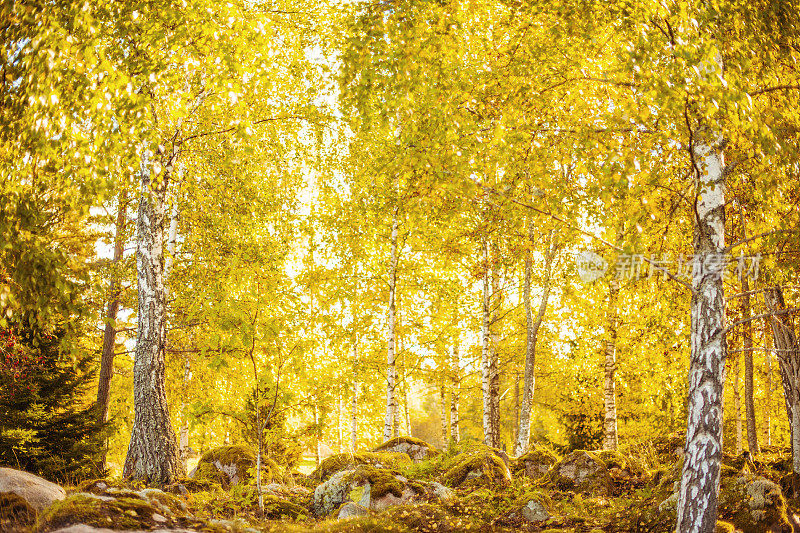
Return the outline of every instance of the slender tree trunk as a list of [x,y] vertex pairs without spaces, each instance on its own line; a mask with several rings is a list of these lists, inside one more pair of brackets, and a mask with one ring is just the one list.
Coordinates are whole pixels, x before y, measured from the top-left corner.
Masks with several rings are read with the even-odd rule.
[[772,446],[771,420],[772,406],[772,393],[773,389],[772,370],[772,363],[771,356],[768,351],[767,356],[767,413],[766,422],[767,444],[768,446]]
[[[172,206],[166,249],[164,271],[165,300],[168,306],[170,298],[170,289],[169,280],[174,262],[177,240],[178,220],[178,209],[177,198],[175,198]],[[187,398],[185,393],[181,399],[181,403],[179,413],[181,422],[181,426],[179,432],[179,457],[185,471],[187,467],[189,444],[189,436]],[[183,385],[184,392],[188,387],[190,374],[190,364],[188,356],[184,362]]]
[[604,378],[604,437],[603,450],[616,450],[618,446],[616,398],[615,382],[618,314],[617,306],[619,287],[617,280],[613,277],[609,283],[609,298],[607,315],[605,351]]
[[320,424],[319,412],[317,404],[317,397],[314,398],[313,413],[315,427],[314,434],[314,440],[315,462],[316,467],[319,467],[321,461],[320,446]]
[[410,414],[408,400],[408,386],[407,375],[404,380],[403,391],[404,420],[405,428],[405,432],[407,436],[412,437],[412,427],[410,418]]
[[395,310],[397,263],[398,219],[398,210],[394,208],[391,233],[391,254],[389,272],[389,285],[390,289],[388,311],[387,358],[387,393],[385,421],[383,437],[385,441],[391,439],[394,433],[395,423],[397,416],[397,408],[395,395],[396,379],[395,329]]
[[141,177],[141,195],[137,225],[137,250],[138,322],[133,384],[135,414],[130,443],[122,475],[127,478],[142,479],[152,482],[167,483],[184,473],[179,458],[175,433],[170,420],[165,389],[165,353],[166,331],[165,290],[163,279],[164,255],[164,200],[169,175],[165,174],[161,183],[151,188],[150,172],[145,159]]
[[[753,329],[751,319],[751,304],[749,280],[746,275],[742,273],[741,277],[742,297],[741,301],[742,307],[742,318],[747,321],[742,325],[743,336],[745,392],[744,397],[746,416],[748,447],[750,454],[754,456],[760,453],[757,433],[754,400],[754,375],[753,352]],[[744,218],[742,218],[742,237],[746,239],[746,233],[744,225]]]
[[735,357],[732,363],[734,378],[733,388],[734,408],[736,435],[735,446],[736,454],[739,455],[742,453],[742,441],[743,429],[741,413],[740,377],[741,374],[739,357]]
[[692,278],[691,325],[691,347],[685,455],[677,512],[677,532],[712,533],[716,527],[722,448],[723,398],[727,346],[724,333],[725,325],[725,306],[721,258],[725,251],[724,232],[725,206],[724,159],[722,152],[722,141],[708,129],[699,128],[694,133],[693,157],[696,167],[695,183],[696,187],[694,243],[694,270]]
[[515,372],[514,387],[514,422],[511,435],[513,444],[517,442],[519,435],[519,427],[520,405],[520,375],[518,371]]
[[191,364],[187,355],[184,363],[183,384],[183,388],[184,394],[181,403],[181,418],[182,422],[179,434],[179,456],[186,470],[189,452],[189,434],[188,411],[188,406],[186,401],[189,383],[191,376]]
[[453,347],[451,373],[452,385],[450,411],[450,432],[451,440],[456,443],[460,441],[459,416],[460,382],[460,378],[459,374],[460,368],[460,362],[458,340],[456,340]]
[[343,449],[343,437],[342,414],[342,402],[341,393],[337,391],[337,431],[338,433],[337,450],[338,453],[342,453]]
[[[530,287],[532,264],[530,254],[526,255],[525,270],[525,277],[523,287],[523,300],[526,316],[526,355],[524,385],[519,423],[519,431],[515,446],[515,455],[520,456],[528,451],[530,436],[530,421],[535,389],[535,370],[536,350],[538,335],[546,310],[549,298],[552,270],[552,264],[555,254],[555,244],[551,233],[545,258],[545,272],[542,289],[542,295],[535,319],[532,315],[530,296]],[[529,225],[529,239],[533,241],[533,226],[532,221]]]
[[355,453],[357,446],[358,420],[358,390],[359,386],[358,373],[358,343],[357,338],[353,345],[353,390],[351,416],[351,442],[350,444],[351,452]]
[[[492,294],[496,296],[497,300],[492,312],[491,316],[489,329],[491,333],[489,369],[490,389],[490,415],[492,442],[491,447],[500,448],[500,411],[499,407],[500,395],[499,354],[498,350],[499,346],[499,335],[496,329],[496,325],[499,320],[498,313],[500,306],[499,273],[493,268],[492,275]],[[493,257],[497,257],[500,252],[496,252]]]
[[[113,366],[116,331],[115,322],[118,314],[120,303],[120,287],[119,274],[116,270],[123,256],[124,248],[124,239],[126,222],[127,192],[124,188],[119,194],[118,205],[115,227],[114,248],[112,263],[112,270],[109,288],[109,299],[106,312],[100,369],[99,373],[97,399],[98,419],[102,422],[108,421],[108,410],[110,398],[110,385],[113,374]],[[105,451],[103,457],[103,465],[105,465]]]
[[787,412],[791,433],[791,441],[793,472],[800,475],[800,347],[791,315],[788,313],[781,288],[776,286],[765,290],[765,301],[768,311],[773,314],[770,318],[774,347],[777,353],[783,381]]
[[489,304],[489,261],[487,252],[486,257],[486,263],[483,280],[482,319],[481,352],[482,356],[481,363],[482,390],[483,402],[483,422],[484,444],[491,446],[495,442],[492,434],[491,411],[491,396],[490,349],[490,327]]
[[447,413],[446,392],[446,388],[444,384],[444,377],[439,391],[440,409],[441,433],[442,448],[446,447],[448,440],[448,426]]

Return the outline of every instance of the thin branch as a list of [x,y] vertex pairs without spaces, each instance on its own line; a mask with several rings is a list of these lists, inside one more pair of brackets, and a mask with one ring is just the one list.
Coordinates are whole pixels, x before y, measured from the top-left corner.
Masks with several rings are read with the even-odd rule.
[[785,90],[800,90],[800,85],[779,85],[781,86],[776,86],[764,88],[759,90],[748,93],[751,96],[755,96],[768,93]]
[[[529,204],[501,194],[494,189],[482,184],[476,183],[481,187],[490,192],[522,207],[529,209],[542,215],[550,218],[590,238],[599,242],[612,249],[621,253],[625,253],[624,249],[592,233],[582,229],[554,214],[539,209]],[[666,276],[687,288],[691,291],[692,288],[690,284],[682,280],[670,272],[664,267],[660,266],[655,262],[645,257],[641,259],[650,265],[650,266],[666,275]]]
[[726,253],[737,247],[757,239],[774,234],[785,233],[800,233],[800,230],[786,229],[779,229],[777,230],[772,230],[755,235],[751,236],[747,238],[730,245],[724,249]]

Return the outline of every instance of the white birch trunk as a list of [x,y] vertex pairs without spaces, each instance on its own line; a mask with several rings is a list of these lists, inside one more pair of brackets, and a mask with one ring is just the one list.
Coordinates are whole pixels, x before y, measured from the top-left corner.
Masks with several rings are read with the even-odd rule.
[[395,329],[395,310],[397,263],[398,219],[398,212],[395,208],[393,215],[391,234],[391,254],[389,272],[389,285],[390,289],[388,307],[387,358],[387,383],[385,420],[383,436],[385,441],[390,440],[395,432],[397,413],[397,408],[395,395],[396,379]]
[[358,372],[358,342],[356,338],[353,347],[353,390],[351,412],[351,440],[350,447],[352,453],[355,453],[357,446],[358,424],[358,391],[359,387]]
[[[530,281],[532,265],[530,255],[526,256],[525,275],[523,287],[523,299],[526,316],[526,354],[524,384],[519,419],[519,426],[515,448],[515,455],[519,457],[527,452],[529,447],[531,414],[535,389],[535,363],[538,332],[541,326],[548,303],[551,283],[552,269],[552,262],[555,255],[555,244],[551,233],[545,258],[545,276],[543,282],[543,291],[535,319],[532,315],[530,296]],[[533,242],[533,224],[529,223],[529,239]]]
[[451,389],[450,419],[450,440],[456,443],[460,441],[459,416],[460,384],[460,378],[459,374],[460,368],[460,362],[458,340],[456,340],[453,347],[451,367],[452,391]]
[[175,433],[170,420],[165,389],[165,357],[166,323],[164,272],[164,201],[169,176],[165,173],[162,182],[151,188],[150,172],[147,160],[143,157],[143,167],[141,175],[141,194],[137,225],[137,248],[136,252],[138,303],[137,339],[134,366],[134,422],[123,474],[125,478],[143,479],[151,482],[168,483],[184,472],[179,458]]
[[725,304],[722,277],[722,255],[725,251],[724,233],[725,211],[724,159],[721,149],[721,139],[711,132],[700,129],[695,132],[693,156],[697,169],[695,179],[697,195],[695,206],[694,253],[695,270],[692,277],[691,325],[691,354],[690,361],[687,424],[684,465],[680,483],[679,501],[677,509],[677,529],[679,533],[689,532],[712,533],[716,526],[722,447],[723,395],[725,374],[726,342],[724,333],[725,325]]
[[484,440],[484,444],[491,446],[493,442],[491,416],[491,401],[490,348],[489,285],[489,276],[488,253],[487,255],[483,281],[482,315],[481,354],[481,374],[482,382],[483,414],[482,418],[483,424]]
[[448,427],[447,412],[446,389],[443,381],[440,387],[439,395],[440,405],[440,419],[441,441],[441,446],[443,450],[446,446],[448,441]]
[[618,446],[617,415],[615,382],[616,362],[617,328],[618,315],[617,310],[617,303],[619,288],[617,280],[612,278],[609,284],[609,296],[606,331],[604,375],[604,450],[616,450]]

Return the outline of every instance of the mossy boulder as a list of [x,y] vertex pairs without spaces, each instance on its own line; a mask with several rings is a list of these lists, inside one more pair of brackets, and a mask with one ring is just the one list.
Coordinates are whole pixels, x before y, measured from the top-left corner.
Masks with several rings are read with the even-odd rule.
[[94,485],[91,489],[98,493],[83,492],[75,493],[62,500],[55,503],[39,515],[36,531],[47,532],[70,526],[77,525],[116,530],[142,530],[179,528],[215,530],[209,523],[196,519],[187,513],[185,503],[174,495],[152,488],[137,490],[114,487],[105,487]]
[[425,492],[424,485],[410,481],[398,472],[393,470],[378,468],[368,465],[361,465],[354,469],[337,472],[327,481],[319,485],[313,494],[311,508],[315,515],[320,516],[328,515],[348,502],[356,503],[362,507],[375,511],[380,511],[392,506],[409,503]]
[[528,452],[515,460],[512,464],[512,469],[515,475],[528,477],[532,479],[537,479],[547,473],[554,464],[558,462],[558,456],[550,450],[542,446],[533,445]]
[[408,454],[397,452],[360,452],[358,453],[346,453],[336,454],[324,459],[310,477],[318,482],[327,480],[334,474],[341,471],[353,469],[361,465],[370,465],[378,468],[399,469],[404,466],[409,465],[412,461]]
[[407,454],[413,462],[419,462],[434,456],[440,453],[435,448],[423,440],[407,436],[401,436],[388,440],[373,450],[373,452],[390,452]]
[[792,532],[793,530],[788,518],[786,502],[779,486],[768,479],[750,474],[742,474],[734,476],[723,476],[721,487],[719,510],[720,518],[728,521],[744,533],[769,532]]
[[[202,482],[206,481],[219,484],[225,489],[240,483],[247,483],[253,478],[252,472],[256,465],[256,453],[251,448],[239,445],[221,447],[210,450],[203,454],[196,467],[189,475],[190,479]],[[262,456],[262,483],[281,479],[280,469],[277,464],[268,457]]]
[[612,482],[606,463],[594,452],[580,450],[570,453],[554,465],[542,479],[543,485],[563,491],[569,491],[598,494],[607,494],[611,492]]
[[23,498],[17,494],[12,492],[0,492],[0,531],[7,532],[25,531],[29,526],[35,522],[37,514],[36,510]]
[[511,472],[506,462],[490,448],[482,447],[469,452],[461,453],[448,462],[448,467],[442,477],[442,482],[449,487],[458,487],[467,482],[471,485],[480,486],[485,484],[500,485],[505,485],[511,482],[512,477]]
[[75,524],[83,524],[94,527],[121,530],[147,530],[172,525],[170,519],[161,514],[160,510],[145,500],[130,497],[116,498],[88,493],[77,493],[55,503],[41,515],[36,530],[44,532],[52,531]]

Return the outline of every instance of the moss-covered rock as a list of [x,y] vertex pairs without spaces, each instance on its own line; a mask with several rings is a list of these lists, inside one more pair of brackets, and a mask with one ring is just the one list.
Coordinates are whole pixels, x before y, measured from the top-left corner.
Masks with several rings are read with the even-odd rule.
[[98,494],[84,492],[72,494],[65,499],[57,502],[39,515],[36,528],[37,532],[47,532],[78,524],[99,528],[118,530],[185,529],[194,529],[210,533],[223,530],[206,521],[197,519],[187,513],[185,503],[175,496],[154,488],[148,488],[138,491],[124,488],[108,487],[104,489],[97,487]]
[[788,518],[786,503],[779,486],[775,483],[765,478],[748,474],[743,474],[734,476],[723,476],[721,487],[719,510],[719,517],[728,521],[744,533],[752,533],[769,531],[780,532],[789,532],[793,531]]
[[465,452],[454,457],[442,478],[444,484],[451,487],[458,487],[467,482],[476,487],[484,484],[503,485],[510,483],[512,477],[510,469],[504,460],[491,450],[479,449],[472,452]]
[[100,496],[89,493],[77,493],[55,503],[42,514],[39,519],[37,530],[44,532],[51,531],[74,524],[84,524],[95,527],[119,530],[143,530],[152,529],[158,526],[168,525],[169,519],[160,514],[159,510],[148,502],[138,498],[115,498],[108,496]]
[[537,479],[546,474],[553,465],[558,462],[558,456],[550,450],[542,446],[533,445],[529,451],[512,462],[512,470],[516,476],[526,476],[532,479]]
[[[239,483],[247,483],[253,478],[252,473],[256,465],[256,453],[248,447],[239,445],[221,447],[210,450],[203,454],[194,471],[190,473],[189,478],[200,482],[205,481],[218,484],[225,488],[233,486]],[[262,483],[281,479],[281,474],[278,465],[268,457],[262,456]]]
[[37,514],[35,509],[23,498],[17,494],[12,492],[0,492],[0,531],[12,533],[11,532],[23,531],[35,522]]
[[580,450],[571,453],[556,463],[542,479],[544,485],[564,491],[568,490],[578,492],[598,494],[607,494],[611,492],[612,483],[608,468],[603,460],[594,452]]
[[424,460],[434,456],[440,453],[435,448],[423,440],[407,436],[399,436],[385,442],[373,450],[373,452],[390,452],[407,454],[411,459],[416,462]]
[[353,470],[344,470],[334,474],[326,481],[317,486],[313,495],[311,509],[316,516],[323,517],[328,515],[345,503],[352,501],[364,507],[368,507],[369,498],[367,482],[363,478],[359,480],[360,484],[353,483],[357,479],[350,476]]
[[365,508],[375,511],[380,511],[393,506],[404,504],[414,501],[420,496],[426,493],[426,485],[408,480],[396,471],[374,467],[370,465],[359,465],[356,469],[337,472],[327,481],[319,485],[315,490],[311,506],[313,512],[318,516],[325,516],[337,509],[344,503],[353,502]]
[[310,477],[318,482],[327,480],[334,474],[341,471],[355,468],[360,465],[370,465],[379,468],[399,469],[402,467],[411,463],[411,459],[406,453],[392,452],[361,452],[353,454],[349,453],[336,454],[329,457],[322,461],[317,469],[312,473]]

